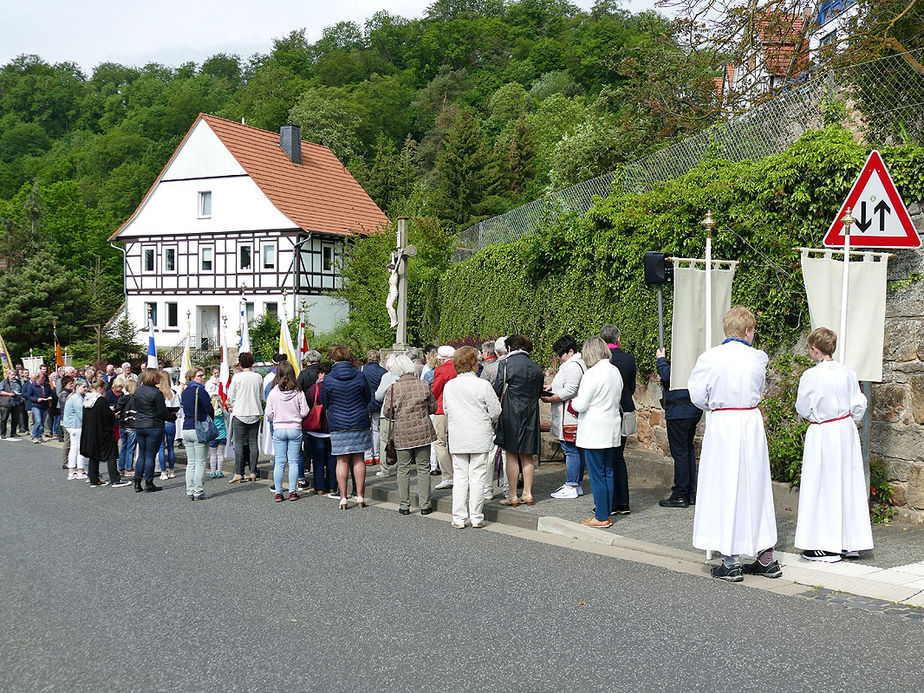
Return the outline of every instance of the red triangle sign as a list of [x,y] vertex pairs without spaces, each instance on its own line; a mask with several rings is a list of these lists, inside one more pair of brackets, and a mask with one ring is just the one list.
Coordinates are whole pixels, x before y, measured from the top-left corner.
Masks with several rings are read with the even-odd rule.
[[921,241],[902,200],[878,151],[872,151],[863,168],[823,241],[826,247],[844,247],[844,228],[842,220],[848,207],[856,220],[850,231],[850,246],[860,248],[915,248],[921,246]]

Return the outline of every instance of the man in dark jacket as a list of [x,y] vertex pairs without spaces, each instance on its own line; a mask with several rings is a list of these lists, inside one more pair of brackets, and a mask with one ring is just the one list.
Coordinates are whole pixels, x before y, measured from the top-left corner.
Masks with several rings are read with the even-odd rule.
[[23,388],[23,397],[27,405],[31,409],[33,416],[32,442],[36,444],[43,442],[45,422],[54,393],[48,383],[44,374],[40,372],[33,381],[28,382]]
[[[8,376],[0,380],[0,440],[13,441],[17,440],[17,424],[19,420],[21,407],[23,406],[22,385],[16,370],[11,370]],[[9,437],[7,433],[7,420],[10,424]]]
[[[606,325],[601,328],[600,336],[607,344],[611,353],[611,362],[619,370],[623,383],[623,390],[620,402],[620,408],[623,415],[623,432],[627,433],[626,422],[635,420],[635,407],[633,397],[636,385],[637,368],[634,356],[620,349],[620,331],[616,326]],[[614,514],[626,515],[630,514],[629,493],[627,470],[624,454],[625,445],[628,436],[624,434],[621,439],[621,444],[616,448],[614,469],[615,477]]]
[[703,412],[691,402],[688,389],[669,390],[671,369],[666,359],[665,349],[657,350],[656,368],[664,391],[665,418],[669,445],[675,468],[674,475],[674,484],[670,497],[659,501],[660,507],[683,508],[695,504],[696,486],[696,467],[694,441],[697,426]]
[[[369,403],[369,409],[373,442],[372,449],[365,452],[366,464],[380,464],[380,431],[379,422],[382,405],[373,396]],[[379,364],[380,356],[378,350],[368,350],[366,363],[362,370],[363,374],[369,386],[370,392],[375,393],[383,376],[388,371]]]

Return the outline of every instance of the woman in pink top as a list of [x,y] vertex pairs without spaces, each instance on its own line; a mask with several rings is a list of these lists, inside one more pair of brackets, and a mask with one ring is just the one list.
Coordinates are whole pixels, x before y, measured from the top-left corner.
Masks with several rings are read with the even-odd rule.
[[278,366],[272,389],[268,395],[265,413],[267,419],[273,421],[274,467],[275,502],[283,501],[283,477],[287,458],[289,466],[289,501],[298,501],[297,483],[302,436],[302,422],[309,410],[303,391],[298,386],[293,367],[288,362],[282,361]]

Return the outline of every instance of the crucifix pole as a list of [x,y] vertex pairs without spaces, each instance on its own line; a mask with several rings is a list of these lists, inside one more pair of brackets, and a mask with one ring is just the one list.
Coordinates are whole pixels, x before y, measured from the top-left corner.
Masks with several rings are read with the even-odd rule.
[[397,262],[398,284],[397,315],[398,322],[396,330],[396,336],[395,349],[405,349],[407,345],[407,257],[404,252],[408,245],[407,228],[407,217],[398,217],[397,222],[397,245],[399,254]]

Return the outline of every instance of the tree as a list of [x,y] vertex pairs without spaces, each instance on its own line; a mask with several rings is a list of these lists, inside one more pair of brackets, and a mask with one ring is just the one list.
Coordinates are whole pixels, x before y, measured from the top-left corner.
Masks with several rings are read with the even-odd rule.
[[439,176],[439,188],[443,214],[446,218],[461,225],[474,214],[485,197],[495,192],[497,184],[497,171],[495,159],[472,112],[468,109],[462,109],[458,113],[446,139],[445,147],[437,159],[436,166]]
[[342,161],[347,161],[361,152],[361,143],[356,134],[360,121],[346,98],[333,98],[327,95],[333,93],[315,89],[303,92],[297,102],[290,110],[288,120],[301,128],[301,139],[326,146]]

